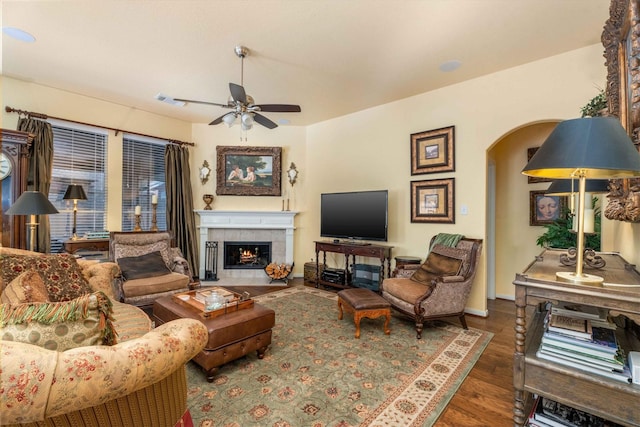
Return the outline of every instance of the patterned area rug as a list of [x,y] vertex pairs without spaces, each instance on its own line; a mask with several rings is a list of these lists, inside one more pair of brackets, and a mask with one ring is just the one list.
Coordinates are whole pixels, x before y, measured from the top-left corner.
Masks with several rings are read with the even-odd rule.
[[277,427],[432,426],[491,339],[491,333],[473,329],[466,330],[446,322],[434,322],[426,325],[421,340],[416,340],[414,327],[410,321],[392,316],[390,336],[383,333],[383,318],[361,320],[361,339],[354,339],[355,327],[352,316],[346,312],[342,321],[338,320],[337,297],[335,293],[304,287],[295,287],[257,297],[255,301],[276,310],[276,322],[271,345],[264,359],[258,360],[255,352],[222,367],[213,383],[208,383],[199,367],[191,362],[188,366],[188,403],[196,427],[218,427],[273,426]]

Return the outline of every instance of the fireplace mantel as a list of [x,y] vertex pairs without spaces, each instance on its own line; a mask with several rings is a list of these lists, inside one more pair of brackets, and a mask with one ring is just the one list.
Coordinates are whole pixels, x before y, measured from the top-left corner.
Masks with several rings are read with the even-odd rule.
[[201,278],[205,277],[205,268],[204,264],[205,254],[205,244],[209,237],[209,229],[261,229],[284,230],[286,238],[286,245],[285,262],[289,264],[293,264],[294,244],[293,233],[295,228],[294,223],[294,218],[297,212],[291,211],[246,211],[194,210],[200,216],[200,223],[199,227],[200,231],[200,267],[199,272]]

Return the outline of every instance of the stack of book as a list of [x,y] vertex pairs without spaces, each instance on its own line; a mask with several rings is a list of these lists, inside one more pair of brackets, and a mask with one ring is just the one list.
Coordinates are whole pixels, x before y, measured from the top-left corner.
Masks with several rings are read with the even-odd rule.
[[556,402],[552,400],[538,396],[535,401],[533,408],[529,417],[529,427],[621,427],[619,424],[605,420],[601,418]]
[[535,355],[540,358],[624,382],[631,382],[631,374],[626,362],[625,356],[616,339],[615,324],[608,322],[605,313],[585,307],[575,305],[570,307],[564,306],[552,306],[548,312],[545,321],[545,329],[539,349]]

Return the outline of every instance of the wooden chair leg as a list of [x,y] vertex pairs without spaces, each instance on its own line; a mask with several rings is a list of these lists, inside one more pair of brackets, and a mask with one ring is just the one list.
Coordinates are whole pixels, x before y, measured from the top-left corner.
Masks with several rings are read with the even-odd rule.
[[464,313],[458,317],[463,327],[463,329],[467,330],[468,329],[466,321],[465,315]]

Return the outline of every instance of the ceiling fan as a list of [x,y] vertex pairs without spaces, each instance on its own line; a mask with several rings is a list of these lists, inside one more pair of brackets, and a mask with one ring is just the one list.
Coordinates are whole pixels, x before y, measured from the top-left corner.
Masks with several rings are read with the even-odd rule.
[[214,119],[209,125],[215,125],[225,122],[230,128],[238,117],[240,118],[242,129],[247,130],[251,129],[254,121],[270,129],[277,128],[277,124],[260,113],[261,112],[276,112],[280,113],[289,112],[301,112],[300,105],[278,104],[255,104],[254,100],[251,96],[247,95],[243,86],[243,66],[244,58],[249,54],[249,49],[243,46],[235,46],[235,54],[241,59],[241,84],[228,83],[231,95],[226,104],[212,102],[192,100],[175,98],[174,100],[179,102],[194,103],[218,106],[232,111]]

